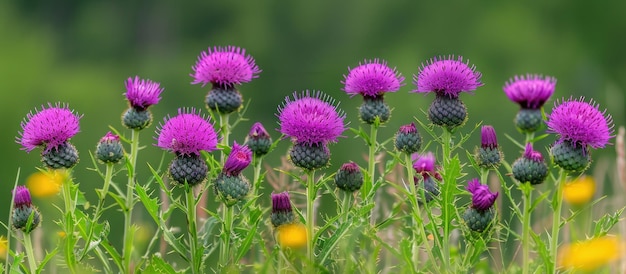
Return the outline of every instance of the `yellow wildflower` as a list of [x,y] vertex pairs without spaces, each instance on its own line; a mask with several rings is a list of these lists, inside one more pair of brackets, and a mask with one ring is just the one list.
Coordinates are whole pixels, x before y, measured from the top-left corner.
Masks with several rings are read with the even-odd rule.
[[61,187],[63,183],[67,178],[67,171],[56,170],[55,171],[45,172],[41,172],[41,171],[34,173],[27,178],[26,184],[32,196],[41,198],[45,197],[49,197],[55,195],[59,192]]
[[591,272],[617,259],[621,256],[622,248],[621,244],[618,238],[613,236],[605,236],[563,246],[560,251],[559,262],[560,267],[566,269],[573,269]]
[[293,249],[297,249],[305,247],[307,243],[307,229],[303,224],[299,223],[294,223],[290,224],[286,224],[282,225],[277,228],[278,232],[277,238],[280,245],[282,248],[288,247]]
[[7,250],[7,240],[4,235],[0,235],[0,259],[2,260],[6,260]]
[[568,203],[572,205],[583,205],[589,202],[593,197],[595,193],[595,182],[593,178],[588,176],[583,176],[566,183],[563,189],[563,200]]

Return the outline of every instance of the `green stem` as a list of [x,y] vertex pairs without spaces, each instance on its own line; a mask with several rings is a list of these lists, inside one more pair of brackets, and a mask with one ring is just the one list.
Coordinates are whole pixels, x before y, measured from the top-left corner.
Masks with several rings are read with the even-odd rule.
[[533,187],[528,183],[524,183],[520,186],[523,193],[523,206],[522,243],[523,260],[522,267],[522,273],[525,274],[529,273],[530,267],[530,231],[532,231],[532,227],[530,223],[531,219],[531,213],[532,193]]
[[[412,252],[413,256],[412,260],[416,265],[415,272],[419,272],[417,268],[417,262],[419,262],[419,248],[418,237],[421,238],[422,245],[428,245],[428,240],[424,228],[424,221],[422,218],[420,207],[417,197],[420,196],[424,202],[425,200],[425,195],[422,188],[418,191],[415,180],[414,170],[410,154],[405,153],[405,166],[407,170],[408,181],[411,194],[409,199],[413,213],[413,220],[415,229],[413,229],[413,243]],[[432,252],[432,248],[426,247],[425,249],[430,261],[434,265],[436,265],[436,261]]]
[[378,125],[373,123],[370,127],[370,133],[368,145],[369,149],[368,160],[368,168],[367,173],[368,171],[369,180],[365,180],[361,190],[362,199],[365,201],[369,197],[374,197],[370,193],[376,180],[375,179],[376,154],[377,148],[377,137]]
[[[224,147],[230,146],[229,145],[230,126],[229,123],[229,114],[219,114],[220,120],[220,128],[222,140],[221,141],[221,145]],[[223,150],[221,152],[221,161],[222,165],[223,165],[227,155],[225,154]]]
[[128,176],[127,189],[125,201],[126,203],[124,210],[124,232],[123,251],[122,255],[123,259],[123,272],[127,273],[131,273],[131,261],[133,246],[133,237],[134,233],[132,231],[132,214],[134,203],[134,192],[136,176],[136,164],[139,147],[139,130],[132,130],[131,137],[131,148],[128,160],[130,163],[130,170]]
[[37,266],[36,261],[34,255],[33,247],[30,233],[23,233],[24,249],[25,247],[26,256],[28,260],[29,266],[31,273],[35,273],[37,269]]
[[481,168],[480,177],[480,182],[487,185],[488,183],[488,179],[489,169],[485,168]]
[[342,200],[341,212],[339,214],[341,217],[340,221],[343,223],[348,221],[349,217],[349,214],[352,204],[353,193],[345,191],[341,191],[345,194]]
[[315,230],[314,232],[315,224],[315,215],[314,202],[316,198],[317,192],[315,181],[314,179],[315,175],[315,171],[312,170],[307,172],[307,208],[306,215],[308,239],[307,242],[307,256],[310,269],[309,273],[315,273],[315,254],[314,250],[315,240]]
[[534,138],[534,132],[528,132],[530,133],[526,133],[525,144],[532,143],[532,142]]
[[199,250],[198,245],[198,240],[196,224],[196,202],[192,187],[186,184],[186,196],[187,216],[190,248],[190,252],[191,258],[190,257],[191,268],[192,274],[201,273],[202,254],[202,250]]
[[557,253],[560,227],[561,217],[561,212],[563,201],[563,189],[567,176],[566,172],[562,168],[559,174],[559,178],[557,183],[556,194],[552,203],[553,205],[553,218],[552,231],[550,245],[550,255],[551,259],[550,264],[548,268],[548,273],[554,273],[556,269]]
[[260,181],[261,166],[262,162],[263,156],[262,156],[257,157],[257,155],[253,156],[253,166],[254,170],[253,177],[253,190],[252,197],[257,197],[261,182]]
[[220,248],[220,255],[219,259],[220,265],[223,268],[227,266],[230,258],[230,241],[232,232],[232,228],[234,216],[234,206],[227,206],[223,203],[223,212],[222,210],[223,218],[223,232],[222,230],[223,242]]
[[[443,220],[443,240],[442,238],[443,261],[442,265],[444,273],[448,270],[451,262],[450,261],[451,256],[450,251],[450,246],[449,242],[451,230],[451,224],[446,220],[450,220],[452,212],[449,212],[448,204],[454,202],[449,200],[452,195],[449,193],[444,192],[442,196],[443,196],[443,210],[442,214]],[[452,135],[450,131],[444,127],[442,137],[442,157],[443,161],[442,170],[447,171],[448,166],[451,158],[451,149]],[[448,190],[450,185],[455,183],[448,180],[443,181],[445,191]]]
[[64,212],[65,216],[65,222],[64,220],[65,228],[65,248],[64,250],[66,263],[71,273],[76,273],[76,258],[74,252],[75,243],[74,234],[75,224],[74,226],[75,218],[74,214],[75,204],[73,198],[71,189],[73,185],[73,180],[71,179],[71,175],[69,175],[68,178],[62,187],[62,193],[64,202],[65,210]]

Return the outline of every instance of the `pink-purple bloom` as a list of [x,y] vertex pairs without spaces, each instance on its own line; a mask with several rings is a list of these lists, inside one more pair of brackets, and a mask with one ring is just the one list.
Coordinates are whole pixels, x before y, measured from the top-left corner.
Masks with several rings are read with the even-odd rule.
[[252,151],[245,145],[241,146],[236,142],[234,142],[233,146],[229,155],[226,160],[224,165],[223,172],[231,176],[238,176],[242,170],[249,166],[252,160]]
[[100,140],[101,143],[110,142],[116,142],[120,140],[120,138],[118,135],[114,134],[110,131],[106,133]]
[[21,123],[22,131],[16,141],[22,145],[22,149],[29,152],[39,146],[45,146],[45,151],[47,152],[65,143],[76,134],[79,132],[79,120],[81,116],[75,113],[65,104],[56,103],[55,106],[49,103],[47,109],[44,105],[40,110],[35,113],[28,113],[24,121]]
[[135,78],[128,78],[125,84],[127,92],[124,94],[132,107],[138,110],[146,110],[149,106],[157,104],[161,99],[160,95],[164,89],[160,87],[160,83],[154,82],[148,79],[140,79],[139,76],[135,76]]
[[428,152],[425,154],[412,154],[413,167],[416,172],[421,175],[425,179],[431,176],[435,177],[438,180],[442,180],[441,175],[436,171],[437,167],[435,164],[436,159],[432,152]]
[[345,85],[344,90],[347,94],[352,96],[359,94],[370,97],[376,97],[381,95],[386,92],[394,92],[398,90],[402,84],[404,78],[395,68],[391,68],[387,65],[386,61],[382,61],[378,59],[366,60],[358,66],[349,70],[348,76],[344,75],[344,81],[341,82]]
[[412,123],[400,126],[399,131],[400,132],[405,134],[416,133],[417,131],[417,129],[414,123],[412,121]]
[[418,74],[414,76],[414,84],[418,87],[413,92],[423,93],[432,92],[452,98],[458,98],[459,93],[473,91],[484,84],[480,81],[482,74],[476,70],[474,65],[469,66],[469,61],[463,62],[463,57],[459,56],[455,59],[453,55],[446,57],[435,57],[425,64],[422,65]]
[[200,155],[200,150],[212,151],[217,149],[217,134],[214,129],[208,118],[203,117],[200,112],[193,109],[179,109],[177,116],[171,117],[169,116],[164,119],[164,123],[157,130],[158,134],[156,146],[173,152],[179,155]]
[[14,208],[18,208],[24,206],[30,207],[32,205],[32,201],[30,193],[28,189],[24,186],[17,186],[14,190],[13,192],[14,196]]
[[248,136],[250,138],[270,138],[270,136],[269,134],[260,122],[255,122],[251,128],[249,133]]
[[294,93],[292,98],[286,97],[284,105],[280,107],[278,116],[280,125],[279,131],[289,137],[291,137],[294,142],[310,144],[325,144],[329,142],[336,142],[337,140],[346,129],[346,125],[344,124],[345,114],[343,111],[337,109],[332,98],[319,91],[310,93],[308,90],[300,94]]
[[290,197],[287,191],[279,193],[275,194],[273,193],[271,194],[272,204],[272,212],[276,213],[281,212],[291,212],[292,210],[292,206],[290,201]]
[[537,75],[538,74],[528,74],[525,76],[516,76],[508,81],[503,88],[504,92],[510,100],[519,104],[523,109],[540,109],[551,96],[554,92],[556,83],[556,79],[553,77]]
[[584,146],[589,146],[595,148],[601,148],[606,146],[612,136],[613,130],[613,121],[611,116],[604,111],[600,111],[598,104],[593,101],[587,102],[582,98],[557,101],[554,108],[548,118],[547,124],[548,126],[548,132],[559,134],[560,136],[559,142],[567,141]]
[[198,60],[192,68],[195,72],[191,75],[194,79],[193,84],[197,84],[201,83],[203,86],[209,83],[225,86],[229,86],[250,82],[253,78],[257,78],[261,71],[255,63],[254,57],[246,54],[245,49],[233,46],[225,47],[214,47],[202,52],[198,58]]
[[484,148],[489,148],[493,149],[498,147],[498,144],[495,130],[492,126],[488,125],[485,125],[481,127],[481,147]]
[[523,157],[532,161],[537,162],[543,162],[543,157],[541,153],[542,152],[536,151],[534,150],[532,144],[533,143],[527,143],[525,150],[523,154]]
[[495,193],[490,191],[488,186],[481,184],[479,180],[475,178],[469,181],[468,180],[468,185],[466,189],[471,193],[472,197],[472,206],[474,209],[483,211],[489,209],[494,203],[499,193],[495,191]]

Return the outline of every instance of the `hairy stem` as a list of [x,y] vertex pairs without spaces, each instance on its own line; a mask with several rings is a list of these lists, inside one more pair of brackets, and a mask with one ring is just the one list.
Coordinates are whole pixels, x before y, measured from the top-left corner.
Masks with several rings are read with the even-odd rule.
[[128,158],[130,171],[129,169],[126,197],[125,201],[126,203],[124,210],[124,227],[123,256],[123,272],[128,273],[132,272],[131,267],[133,244],[133,236],[134,234],[131,230],[133,229],[132,224],[132,214],[134,203],[134,188],[136,177],[136,165],[139,146],[139,130],[133,130],[131,137],[131,149]]

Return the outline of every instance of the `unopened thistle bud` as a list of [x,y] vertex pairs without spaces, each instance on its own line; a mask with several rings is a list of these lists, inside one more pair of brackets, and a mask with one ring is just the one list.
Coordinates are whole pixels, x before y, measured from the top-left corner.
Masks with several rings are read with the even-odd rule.
[[477,150],[476,156],[476,160],[479,166],[485,168],[493,168],[497,167],[500,163],[502,158],[502,154],[498,147],[496,133],[493,127],[488,125],[486,125],[481,127],[481,146]]
[[543,183],[546,178],[548,174],[548,167],[545,162],[541,153],[537,151],[534,151],[531,143],[527,143],[524,154],[513,163],[512,168],[513,177],[522,184],[528,182],[533,185]]
[[32,205],[31,195],[29,191],[26,187],[22,186],[17,186],[17,188],[13,191],[14,195],[14,206],[12,214],[12,224],[15,229],[21,230],[25,233],[29,233],[36,228],[39,224],[41,220],[41,215],[36,207]]
[[421,147],[422,142],[421,137],[414,123],[401,126],[395,136],[395,146],[396,150],[404,153],[411,154],[418,152]]
[[246,146],[241,146],[235,142],[230,153],[225,162],[223,170],[218,176],[215,182],[215,190],[218,196],[227,206],[231,206],[244,199],[248,194],[251,187],[249,182],[241,173],[241,171],[251,164],[252,154],[251,150]]
[[101,161],[105,163],[117,163],[123,158],[124,154],[122,145],[120,141],[120,137],[110,132],[106,132],[108,133],[101,139],[97,145],[96,150],[96,158]]
[[252,151],[256,157],[264,156],[268,153],[270,149],[272,144],[272,140],[270,135],[265,129],[261,123],[257,122],[252,127],[247,137],[246,138],[245,145],[249,147]]
[[473,179],[468,182],[467,190],[472,194],[472,202],[470,207],[463,213],[463,218],[468,227],[472,230],[478,232],[484,231],[493,222],[495,215],[495,210],[493,209],[493,205],[498,196],[498,192],[492,193],[486,185],[481,184],[478,179]]
[[336,186],[340,189],[348,192],[352,192],[356,191],[360,189],[362,185],[364,180],[363,175],[359,167],[355,162],[349,162],[342,165],[340,169],[337,172],[335,176],[335,182]]
[[442,180],[441,176],[436,169],[435,158],[431,151],[426,154],[422,155],[413,154],[413,167],[417,173],[414,178],[416,186],[419,190],[420,182],[421,180],[423,188],[425,202],[421,200],[421,197],[418,197],[420,203],[427,203],[431,202],[434,198],[440,195],[439,187],[437,182]]
[[274,227],[278,227],[285,224],[293,223],[295,220],[295,215],[291,203],[289,195],[287,191],[275,194],[271,193],[272,205],[271,218],[271,222]]

